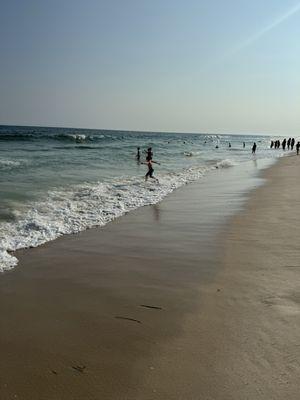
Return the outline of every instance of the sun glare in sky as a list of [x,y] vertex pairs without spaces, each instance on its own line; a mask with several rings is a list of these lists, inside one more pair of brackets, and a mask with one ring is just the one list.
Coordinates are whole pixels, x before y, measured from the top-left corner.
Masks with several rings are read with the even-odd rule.
[[266,34],[278,26],[289,18],[293,16],[300,11],[300,3],[291,8],[279,17],[249,38],[241,44],[235,49],[235,52],[240,51],[248,46],[249,46]]

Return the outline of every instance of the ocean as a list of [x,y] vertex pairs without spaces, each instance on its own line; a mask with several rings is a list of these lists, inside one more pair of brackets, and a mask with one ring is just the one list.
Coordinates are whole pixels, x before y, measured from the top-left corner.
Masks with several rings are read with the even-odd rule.
[[[0,126],[0,272],[9,269],[17,265],[18,260],[12,252],[18,249],[38,246],[66,234],[76,233],[92,227],[103,226],[118,217],[139,207],[157,203],[177,188],[199,179],[213,170],[232,167],[238,168],[239,164],[253,160],[279,157],[283,155],[282,150],[270,150],[270,136],[221,135],[93,130],[60,128]],[[154,164],[154,175],[159,179],[159,183],[151,179],[145,183],[144,176],[147,171],[147,166],[137,162],[135,156],[138,145],[141,149],[142,161],[146,160],[144,150],[151,146],[154,154],[153,159],[161,164]],[[255,156],[250,153],[253,142],[257,142],[257,152]]]

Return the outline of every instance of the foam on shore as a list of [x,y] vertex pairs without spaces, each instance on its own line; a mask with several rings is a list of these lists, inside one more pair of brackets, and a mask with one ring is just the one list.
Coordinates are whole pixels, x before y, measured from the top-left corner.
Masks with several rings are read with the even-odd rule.
[[10,253],[22,248],[36,247],[63,235],[76,233],[96,226],[100,227],[132,210],[140,207],[157,203],[173,191],[181,186],[199,179],[208,172],[217,168],[227,168],[236,164],[227,158],[210,166],[194,167],[186,169],[179,173],[166,173],[159,176],[159,185],[154,181],[145,182],[139,177],[130,177],[118,178],[108,182],[87,183],[66,188],[60,188],[48,192],[46,197],[40,201],[28,205],[27,210],[22,216],[16,216],[14,221],[7,222],[0,224],[0,271],[7,270],[17,265],[18,259]]

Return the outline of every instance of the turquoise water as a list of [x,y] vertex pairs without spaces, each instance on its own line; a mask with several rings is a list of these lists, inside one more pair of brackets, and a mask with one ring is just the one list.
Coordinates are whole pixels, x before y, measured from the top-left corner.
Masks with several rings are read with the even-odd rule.
[[[254,136],[220,135],[136,132],[51,128],[0,126],[0,270],[12,268],[18,260],[9,253],[15,249],[36,246],[63,235],[78,232],[93,226],[101,226],[131,210],[149,204],[155,204],[178,187],[201,178],[205,174],[216,168],[237,167],[241,163],[252,159],[251,148],[254,141],[258,144],[256,158],[271,158],[280,156],[283,152],[269,149],[270,137]],[[151,146],[154,153],[153,159],[159,161],[161,165],[155,165],[155,174],[159,180],[159,185],[154,181],[144,182],[147,166],[137,162],[135,157],[137,145],[143,150]],[[146,154],[142,153],[143,160]]]

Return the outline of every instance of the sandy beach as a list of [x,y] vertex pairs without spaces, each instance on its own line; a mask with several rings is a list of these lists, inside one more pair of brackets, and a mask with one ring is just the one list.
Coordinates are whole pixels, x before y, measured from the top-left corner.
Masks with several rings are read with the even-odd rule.
[[[177,399],[182,400],[217,399],[299,399],[299,359],[299,270],[299,157],[285,157],[263,173],[264,185],[261,178],[245,178],[244,186],[237,182],[235,167],[219,174],[217,170],[196,183],[181,188],[157,205],[141,208],[120,218],[100,229],[92,229],[77,235],[66,236],[40,247],[18,252],[19,264],[17,268],[0,276],[0,400],[16,399],[35,400]],[[243,202],[249,187],[253,188],[248,199]]]

